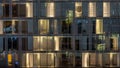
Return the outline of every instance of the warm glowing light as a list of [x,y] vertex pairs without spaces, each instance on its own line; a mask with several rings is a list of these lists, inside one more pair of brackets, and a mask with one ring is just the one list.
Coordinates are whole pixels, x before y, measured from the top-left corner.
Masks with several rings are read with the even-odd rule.
[[110,3],[108,2],[104,2],[103,5],[103,17],[110,17]]
[[113,39],[113,42],[111,42],[113,45],[113,50],[118,50],[118,37],[114,37],[110,38]]
[[33,17],[33,4],[31,3],[26,3],[26,8],[27,12],[26,10],[27,16],[28,17]]
[[12,54],[8,54],[8,65],[11,65],[12,61]]
[[26,53],[26,67],[29,67],[29,55],[30,54]]
[[96,17],[96,3],[94,2],[90,2],[89,5],[89,17]]
[[82,3],[80,2],[76,2],[75,5],[75,16],[78,17],[82,16]]
[[40,21],[39,19],[39,24],[40,34],[45,34],[49,33],[49,20],[45,19],[41,19]]
[[0,34],[3,34],[3,22],[4,21],[0,20]]
[[101,19],[97,19],[96,22],[96,34],[102,34],[103,32],[103,20]]
[[113,53],[110,53],[110,61],[112,61],[113,57]]
[[82,53],[82,64],[83,62],[82,67],[88,67],[88,63],[89,59],[88,61],[89,57],[89,53]]
[[54,3],[47,3],[47,17],[54,17],[55,13],[54,15],[55,12],[54,11]]
[[57,50],[58,52],[59,48],[59,37],[57,36],[54,37],[55,41],[55,50]]

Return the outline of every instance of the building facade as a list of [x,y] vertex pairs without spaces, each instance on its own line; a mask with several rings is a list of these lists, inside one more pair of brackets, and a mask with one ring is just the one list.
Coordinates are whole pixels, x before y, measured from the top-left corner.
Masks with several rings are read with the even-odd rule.
[[119,38],[120,30],[120,1],[118,0],[0,0],[0,53],[0,67],[6,67],[4,66],[16,68],[16,66],[21,67],[32,67],[30,68],[37,67],[46,67],[50,68],[59,67],[120,67],[120,36]]

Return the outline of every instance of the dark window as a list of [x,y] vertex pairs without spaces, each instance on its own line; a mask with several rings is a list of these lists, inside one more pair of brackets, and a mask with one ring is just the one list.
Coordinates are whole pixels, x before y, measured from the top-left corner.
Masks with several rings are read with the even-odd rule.
[[71,46],[71,38],[62,38],[62,44],[61,42],[62,46],[62,50],[68,50],[72,49]]
[[87,50],[89,50],[89,38],[87,38]]
[[110,50],[114,49],[113,48],[113,39],[110,39]]
[[26,17],[26,5],[24,4],[19,4],[19,16],[22,17]]
[[5,17],[9,17],[9,11],[10,13],[9,8],[9,4],[4,4],[3,9],[3,16]]
[[78,33],[81,34],[82,27],[82,23],[78,23]]
[[3,38],[3,51],[5,51],[5,38]]
[[15,17],[26,17],[26,5],[24,4],[12,4],[12,16]]
[[19,33],[19,21],[15,21],[15,27],[14,31],[15,33]]
[[[82,57],[79,53],[78,55],[80,56],[75,56],[75,66],[83,66],[82,65]],[[82,67],[80,67],[80,68],[81,68]]]
[[70,34],[71,32],[71,23],[67,23],[66,21],[62,21],[62,34]]
[[27,21],[22,21],[22,33],[28,33],[28,25]]
[[97,43],[97,39],[96,41],[95,37],[92,37],[92,50],[95,50],[95,46]]
[[80,50],[79,40],[75,40],[75,48],[76,50]]
[[22,50],[23,50],[27,51],[28,49],[28,39],[26,38],[22,38]]
[[14,17],[18,17],[18,4],[12,4],[12,16]]
[[12,38],[8,38],[8,50],[15,50],[13,49],[18,50],[18,38],[14,37],[10,37]]
[[93,21],[93,32],[91,33],[95,34],[96,32],[96,21]]

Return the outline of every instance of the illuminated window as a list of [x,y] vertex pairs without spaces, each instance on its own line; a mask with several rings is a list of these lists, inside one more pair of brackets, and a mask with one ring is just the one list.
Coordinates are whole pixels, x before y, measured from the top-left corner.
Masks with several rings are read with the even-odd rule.
[[93,29],[92,33],[99,34],[103,34],[103,20],[101,19],[95,19],[97,20],[93,20],[92,23],[93,28],[91,29]]
[[54,45],[54,37],[46,36],[48,37],[43,36],[39,36],[41,37],[37,36],[35,37],[34,38],[34,44],[33,48],[34,46],[34,51],[38,51],[51,50],[55,50]]
[[55,16],[54,3],[47,3],[47,17],[54,17]]
[[103,20],[101,19],[96,19],[96,34],[103,34]]
[[[47,66],[52,67],[55,65],[53,64],[57,64],[54,62],[56,62],[54,58],[55,58],[55,57],[54,53],[25,53],[23,54],[22,55],[22,64],[21,62],[22,67],[31,67],[29,68],[38,67],[49,67]],[[58,60],[57,58],[56,60]],[[57,63],[58,63],[58,62],[57,61]]]
[[105,44],[98,44],[97,46],[97,50],[100,51],[104,51],[105,49]]
[[104,60],[103,61],[105,66],[111,66],[109,65],[113,66],[117,66],[119,59],[117,62],[117,57],[118,59],[117,55],[119,54],[113,53],[106,53],[108,54],[104,54]]
[[3,22],[4,21],[0,20],[0,34],[3,34]]
[[89,53],[84,53],[83,51],[82,56],[82,67],[89,67]]
[[110,50],[114,50],[117,51],[119,47],[118,46],[119,42],[118,44],[119,39],[118,41],[119,36],[116,34],[112,35],[112,37],[110,39]]
[[[100,51],[104,51],[107,46],[105,46],[105,36],[104,35],[100,35],[95,37],[94,36],[93,44],[95,44],[96,50]],[[96,41],[96,42],[95,43],[95,41]]]
[[80,2],[76,2],[75,5],[75,17],[81,17],[82,15],[82,3]]
[[96,54],[94,53],[90,53],[89,56],[89,66],[96,66]]
[[[33,17],[33,3],[26,3],[26,17]],[[23,9],[22,13],[24,11]]]
[[40,41],[40,38],[36,36],[35,35],[33,42],[33,50],[35,51],[39,51],[40,49],[40,43],[39,45]]
[[103,17],[110,17],[110,3],[108,2],[104,2],[103,5]]
[[39,19],[39,28],[40,34],[48,34],[49,32],[49,20],[45,19],[41,19],[40,21]]
[[90,2],[89,5],[89,17],[96,17],[96,3],[94,2]]

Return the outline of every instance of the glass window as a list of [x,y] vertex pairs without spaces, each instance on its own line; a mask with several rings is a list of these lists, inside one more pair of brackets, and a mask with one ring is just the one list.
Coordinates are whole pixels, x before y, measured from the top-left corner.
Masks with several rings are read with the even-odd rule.
[[110,3],[108,2],[103,2],[103,17],[110,17]]
[[[28,33],[28,25],[27,21],[23,21],[14,20],[10,21],[0,21],[1,23],[1,27],[2,25],[4,26],[0,28],[3,29],[4,34],[9,34],[9,33],[13,34],[20,33],[20,32],[26,34],[24,33]],[[21,26],[23,28],[18,28]],[[2,31],[1,32],[2,34]]]
[[82,57],[81,53],[76,53],[74,54],[75,56],[75,66],[78,67],[82,67]]
[[3,30],[5,34],[8,33],[12,33],[12,28],[13,30],[12,25],[12,21],[4,21],[3,28]]
[[19,46],[18,38],[16,37],[10,37],[12,38],[8,38],[8,50],[18,50],[18,44]]
[[35,48],[32,50],[37,51],[42,51],[51,50],[55,50],[54,43],[54,37],[49,36],[45,37],[46,36],[39,36],[41,37],[37,36],[35,37],[34,38],[34,44],[33,48]]
[[53,53],[26,53],[22,54],[22,67],[53,67],[55,63],[55,59],[53,58],[55,58],[55,54]]
[[96,66],[96,54],[94,53],[90,53],[89,56],[89,66]]
[[55,15],[55,11],[54,7],[55,9],[55,5],[52,1],[51,3],[47,3],[47,17],[54,17]]
[[103,20],[101,19],[96,19],[96,34],[103,34]]
[[68,23],[69,21],[68,22],[64,20],[63,20],[61,24],[62,24],[62,28],[61,31],[62,29],[61,33],[64,34],[71,34],[71,23]]
[[3,17],[9,17],[9,11],[10,13],[9,9],[9,7],[10,9],[9,4],[4,4],[3,7]]
[[0,36],[0,44],[1,42],[0,48],[0,52],[3,52],[5,49],[5,41],[2,36],[1,38]]
[[61,42],[62,48],[60,49],[65,50],[71,50],[72,49],[71,42],[72,41],[70,37],[63,37],[61,38]]
[[109,66],[110,64],[110,55],[108,54],[104,54],[104,61],[103,59],[105,66]]
[[[0,7],[1,11],[0,9],[0,13],[3,13],[3,18],[4,17],[10,17],[10,12],[12,12],[12,17],[33,17],[33,4],[31,3],[25,3],[17,4],[19,3],[14,3],[11,5],[7,4],[3,4],[2,3],[3,7]],[[12,7],[12,9],[11,10],[8,8]],[[3,12],[2,11],[3,8]]]
[[81,17],[82,15],[82,3],[80,2],[75,2],[75,17]]
[[94,2],[90,2],[89,5],[89,17],[96,17],[96,3]]
[[40,43],[39,45],[40,41],[40,38],[36,36],[35,35],[33,42],[33,50],[35,51],[39,51],[40,49]]
[[0,20],[0,34],[3,34],[3,22],[4,21]]
[[27,51],[28,49],[28,38],[22,38],[22,49],[23,51]]
[[77,25],[77,30],[78,34],[87,34],[88,32],[88,26],[87,28],[88,24],[88,20],[82,19],[80,19],[76,21]]
[[81,41],[77,39],[76,41],[75,39],[75,48],[76,50],[80,50],[80,46],[79,41]]
[[[28,25],[27,21],[21,21],[22,27],[21,29],[23,30],[21,32],[24,34],[28,33]],[[30,24],[30,23],[29,22],[29,24]]]
[[106,53],[108,54],[104,54],[104,60],[103,60],[106,67],[111,65],[112,66],[117,66],[118,63],[117,60],[118,57],[116,56],[119,54],[113,53]]
[[89,40],[88,36],[80,36],[80,41],[81,49],[84,50],[89,50]]
[[89,67],[89,53],[82,53],[82,67]]
[[119,54],[113,54],[112,64],[113,66],[117,66],[117,57],[118,59],[117,55]]
[[40,20],[39,21],[39,28],[40,34],[49,34],[49,20],[47,19],[42,19]]
[[107,46],[105,46],[105,36],[103,35],[98,35],[100,36],[96,36],[93,41],[94,44],[96,44],[96,49],[99,51],[104,51]]
[[119,36],[116,34],[114,34],[110,39],[110,50],[118,51],[116,50],[118,50],[118,46],[119,42],[118,44],[119,39],[118,41]]

